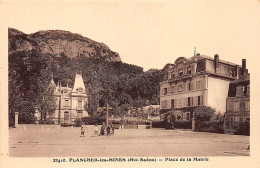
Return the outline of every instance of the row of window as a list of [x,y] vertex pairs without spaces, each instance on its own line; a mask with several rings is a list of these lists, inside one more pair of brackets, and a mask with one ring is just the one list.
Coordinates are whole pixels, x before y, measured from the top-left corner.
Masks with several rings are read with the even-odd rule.
[[202,89],[202,80],[196,80],[198,81],[193,81],[189,82],[176,85],[173,85],[167,88],[164,88],[162,94],[164,95],[173,94],[179,92],[185,92],[189,91],[198,90]]
[[186,70],[186,74],[192,74],[192,67],[190,66],[187,67],[178,69],[177,71],[179,72],[176,72],[176,70],[173,70],[170,75],[171,78],[175,78],[175,77],[184,75],[184,68]]
[[[82,109],[82,101],[80,99],[78,102],[78,108],[81,109]],[[65,107],[69,107],[69,100],[65,100],[64,108]]]
[[176,108],[185,107],[198,106],[203,105],[203,96],[197,96],[193,97],[189,97],[180,99],[171,99],[171,101],[169,101],[165,100],[161,102],[161,108]]
[[250,111],[250,102],[248,101],[237,101],[235,102],[227,102],[227,111],[236,111],[234,112],[243,111]]

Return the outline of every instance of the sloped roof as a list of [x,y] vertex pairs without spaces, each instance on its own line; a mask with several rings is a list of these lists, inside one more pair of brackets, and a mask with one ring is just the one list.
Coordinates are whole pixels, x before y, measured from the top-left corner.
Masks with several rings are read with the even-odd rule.
[[85,87],[83,79],[81,74],[76,73],[74,84],[72,92],[77,92],[78,87],[79,88],[82,88],[83,89],[83,93],[85,93]]
[[240,77],[240,78],[233,81],[232,84],[234,83],[238,83],[243,82],[250,81],[250,74],[247,74]]

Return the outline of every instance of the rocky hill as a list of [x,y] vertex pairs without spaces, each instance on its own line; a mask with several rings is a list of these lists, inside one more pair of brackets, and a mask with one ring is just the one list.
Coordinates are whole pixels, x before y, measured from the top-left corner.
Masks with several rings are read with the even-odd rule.
[[108,46],[103,43],[100,43],[92,40],[81,35],[72,33],[67,31],[57,30],[53,30],[41,31],[31,34],[26,34],[13,28],[9,28],[8,33],[9,31],[9,55],[16,52],[29,52],[34,49],[38,49],[41,53],[45,54],[49,54],[55,57],[66,56],[70,58],[82,57],[103,59],[111,62],[112,61],[116,62],[117,61],[121,61],[119,54],[110,50]]

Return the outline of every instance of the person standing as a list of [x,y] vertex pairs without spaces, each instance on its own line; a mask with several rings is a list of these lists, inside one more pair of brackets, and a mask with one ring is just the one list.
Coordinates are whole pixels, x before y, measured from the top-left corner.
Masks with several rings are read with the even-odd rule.
[[97,124],[95,124],[94,131],[95,131],[95,135],[98,135],[98,128]]
[[84,132],[85,134],[85,130],[83,126],[81,128],[81,136],[80,137],[82,137],[82,136],[85,137]]
[[110,133],[110,129],[111,129],[109,124],[107,127],[107,137]]

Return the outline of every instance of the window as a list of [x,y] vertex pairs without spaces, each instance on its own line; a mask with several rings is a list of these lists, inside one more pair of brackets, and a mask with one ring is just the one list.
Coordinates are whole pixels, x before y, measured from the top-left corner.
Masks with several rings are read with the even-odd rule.
[[245,87],[242,85],[238,85],[240,86],[236,86],[236,96],[243,96],[244,95],[244,91]]
[[183,75],[183,68],[182,68],[178,70],[178,75],[181,76]]
[[78,108],[81,109],[82,109],[82,101],[78,101]]
[[196,87],[197,91],[199,89],[201,89],[201,80],[197,80],[199,81],[196,81]]
[[234,111],[239,111],[240,109],[240,102],[234,102]]
[[191,82],[187,82],[189,83],[186,83],[186,90],[189,91],[191,90]]
[[171,71],[171,78],[175,78],[175,71],[176,73],[175,69],[172,73]]
[[77,113],[77,118],[82,118],[83,116],[83,115],[82,111],[78,112]]
[[65,106],[68,106],[68,100],[65,100]]
[[200,60],[202,61],[198,61],[197,64],[197,72],[205,71],[205,60]]
[[175,91],[175,85],[171,86],[171,93],[172,95]]
[[173,98],[171,101],[171,108],[174,108],[175,105],[174,100]]
[[191,82],[190,83],[190,90],[194,90],[195,88],[195,82],[193,81]]
[[188,67],[187,68],[187,74],[191,74],[191,66],[190,66]]
[[178,86],[178,91],[181,92],[183,88],[183,85],[181,84],[179,85]]
[[203,103],[202,96],[198,96],[197,98],[197,102],[199,106],[202,105],[203,105]]
[[192,101],[192,98],[190,97],[188,97],[188,102],[187,106],[192,106],[192,103],[191,105]]
[[185,115],[185,120],[190,120],[190,112],[186,112]]
[[164,95],[167,95],[167,88],[164,88]]
[[227,111],[233,111],[234,109],[234,103],[232,102],[227,102]]

